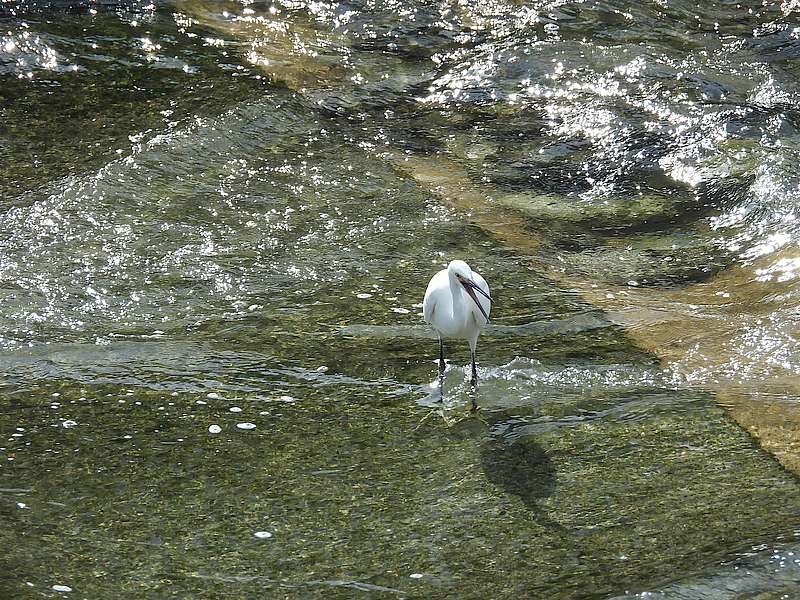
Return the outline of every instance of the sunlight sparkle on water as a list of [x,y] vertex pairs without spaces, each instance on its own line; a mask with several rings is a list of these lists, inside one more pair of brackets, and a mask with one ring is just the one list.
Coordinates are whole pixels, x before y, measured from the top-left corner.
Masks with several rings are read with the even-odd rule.
[[758,281],[763,282],[774,280],[778,282],[784,282],[792,280],[796,278],[800,272],[800,257],[794,257],[790,258],[786,257],[778,260],[766,268],[760,268],[755,271]]

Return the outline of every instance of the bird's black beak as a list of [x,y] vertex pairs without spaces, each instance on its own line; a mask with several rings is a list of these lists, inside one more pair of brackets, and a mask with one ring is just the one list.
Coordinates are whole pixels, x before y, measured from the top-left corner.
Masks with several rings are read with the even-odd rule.
[[471,280],[464,280],[462,283],[467,286],[479,293],[487,299],[492,303],[493,303],[492,297]]
[[483,290],[479,287],[473,281],[461,278],[459,280],[478,308],[488,323],[489,318],[482,306],[475,293],[476,291],[486,298],[492,303],[492,298]]

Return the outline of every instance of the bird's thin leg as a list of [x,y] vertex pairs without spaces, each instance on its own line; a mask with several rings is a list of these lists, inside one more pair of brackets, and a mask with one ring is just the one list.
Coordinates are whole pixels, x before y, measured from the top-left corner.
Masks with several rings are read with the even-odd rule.
[[476,386],[478,382],[477,368],[476,363],[476,354],[475,350],[472,350],[471,355],[472,360],[471,365],[472,370],[471,373],[471,382],[470,382],[472,386]]
[[443,392],[444,380],[445,368],[444,351],[443,342],[441,336],[439,338],[439,390],[440,396],[439,401],[443,403]]
[[469,410],[470,415],[476,415],[480,408],[477,402],[477,387],[472,385],[469,391],[470,405],[470,412]]

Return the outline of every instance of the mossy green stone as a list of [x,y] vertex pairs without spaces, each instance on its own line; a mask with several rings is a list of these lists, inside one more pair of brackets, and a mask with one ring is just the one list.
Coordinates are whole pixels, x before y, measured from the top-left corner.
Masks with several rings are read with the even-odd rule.
[[628,197],[594,198],[565,197],[554,194],[521,193],[496,194],[495,199],[498,204],[520,211],[533,220],[540,223],[592,226],[598,228],[629,228],[641,224],[666,221],[675,217],[679,213],[676,204],[670,197],[653,194],[636,195]]

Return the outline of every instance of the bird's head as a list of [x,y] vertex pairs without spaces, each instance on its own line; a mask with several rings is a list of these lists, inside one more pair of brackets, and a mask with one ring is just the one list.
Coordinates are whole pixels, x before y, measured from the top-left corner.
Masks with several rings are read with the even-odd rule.
[[463,278],[468,280],[472,280],[472,270],[466,262],[462,260],[452,260],[448,265],[448,272],[454,275],[458,278]]
[[478,286],[474,280],[472,270],[466,262],[461,260],[453,260],[448,265],[448,273],[460,283],[479,309],[481,313],[488,322],[489,318],[485,310],[476,296],[476,292],[488,299],[491,304],[492,299],[488,293]]

